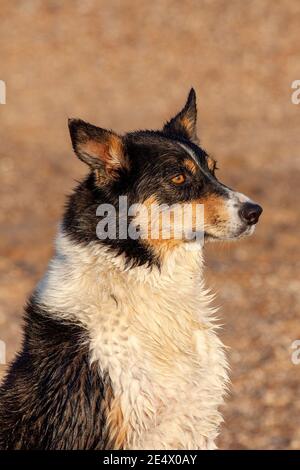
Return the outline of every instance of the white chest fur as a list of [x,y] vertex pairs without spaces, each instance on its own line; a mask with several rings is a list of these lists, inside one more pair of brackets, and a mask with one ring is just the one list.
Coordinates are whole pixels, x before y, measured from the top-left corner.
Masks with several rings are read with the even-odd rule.
[[214,310],[208,306],[211,299],[203,285],[202,276],[202,252],[187,250],[184,246],[175,250],[165,261],[160,273],[156,267],[152,271],[142,267],[125,270],[122,259],[114,257],[98,245],[81,248],[72,243],[65,236],[59,235],[57,243],[57,254],[50,265],[49,270],[38,289],[40,300],[50,311],[59,312],[62,317],[78,321],[88,328],[91,340],[91,361],[98,361],[100,368],[109,372],[115,397],[119,400],[126,429],[126,447],[134,449],[198,449],[213,448],[219,425],[222,419],[217,407],[222,403],[227,381],[226,362],[222,344],[216,335],[213,323]]

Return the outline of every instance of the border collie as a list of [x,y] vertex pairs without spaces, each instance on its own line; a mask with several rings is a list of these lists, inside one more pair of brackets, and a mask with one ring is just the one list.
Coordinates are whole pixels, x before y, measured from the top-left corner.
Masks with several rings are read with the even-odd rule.
[[[0,449],[214,449],[222,418],[219,409],[226,393],[228,381],[226,358],[223,345],[217,335],[216,311],[210,304],[212,297],[203,282],[203,245],[212,240],[230,240],[252,234],[262,211],[261,207],[242,194],[227,187],[216,178],[216,161],[199,145],[196,129],[196,97],[193,88],[183,109],[160,130],[131,132],[122,136],[77,119],[68,121],[74,152],[89,168],[89,173],[69,198],[57,238],[55,254],[46,273],[29,300],[25,310],[24,338],[21,350],[10,367],[0,390]],[[165,237],[161,221],[165,208],[174,206],[191,208],[192,215],[186,231],[175,237],[175,217],[169,217],[170,237]],[[115,216],[128,228],[133,226],[136,236],[121,236],[119,225],[112,236],[104,236],[113,218],[107,218],[108,209],[99,215],[99,208],[112,208]],[[128,216],[119,207],[120,197],[125,197],[128,207],[142,204],[150,218],[137,212]],[[152,207],[158,208],[156,215],[156,236],[143,236],[146,228],[153,225]],[[198,205],[204,208],[201,225],[195,215]],[[188,236],[189,232],[203,234],[201,241]]]

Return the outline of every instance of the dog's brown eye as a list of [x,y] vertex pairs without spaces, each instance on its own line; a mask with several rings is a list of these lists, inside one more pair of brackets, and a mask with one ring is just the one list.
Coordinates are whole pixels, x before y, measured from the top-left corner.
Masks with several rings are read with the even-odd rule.
[[184,183],[186,179],[185,175],[181,174],[179,174],[177,175],[172,178],[172,182],[175,184],[179,185]]

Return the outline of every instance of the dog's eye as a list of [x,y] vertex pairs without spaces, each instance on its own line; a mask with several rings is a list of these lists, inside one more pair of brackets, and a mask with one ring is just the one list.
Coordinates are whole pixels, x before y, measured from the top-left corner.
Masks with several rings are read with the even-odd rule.
[[174,184],[179,185],[183,184],[186,180],[186,178],[184,174],[179,174],[175,176],[170,180],[174,183]]

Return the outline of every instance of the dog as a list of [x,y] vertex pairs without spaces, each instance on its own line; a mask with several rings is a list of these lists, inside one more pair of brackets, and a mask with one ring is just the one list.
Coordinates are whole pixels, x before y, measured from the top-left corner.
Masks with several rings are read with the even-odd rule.
[[[244,195],[222,184],[216,177],[216,161],[200,146],[196,129],[197,114],[195,90],[191,89],[184,108],[158,131],[136,131],[122,136],[77,119],[68,120],[74,153],[89,167],[89,173],[69,197],[56,242],[55,254],[44,277],[31,295],[25,310],[24,338],[21,351],[10,367],[0,390],[0,449],[215,449],[222,418],[219,409],[228,388],[228,367],[223,345],[217,335],[216,310],[210,305],[212,297],[203,282],[203,246],[210,241],[236,239],[252,234],[263,209]],[[173,232],[166,238],[161,227],[161,211],[156,213],[157,236],[141,237],[152,222],[137,213],[129,217],[124,226],[134,226],[136,237],[121,236],[119,227],[113,237],[103,237],[105,216],[104,212],[98,217],[98,207],[113,208],[115,215],[123,220],[119,205],[120,197],[125,197],[129,207],[141,204],[149,215],[149,207],[186,206],[193,210],[188,232],[202,233],[201,241],[187,236],[175,237]],[[198,204],[204,208],[201,231],[194,213]],[[168,227],[174,229],[174,217],[170,217]]]

